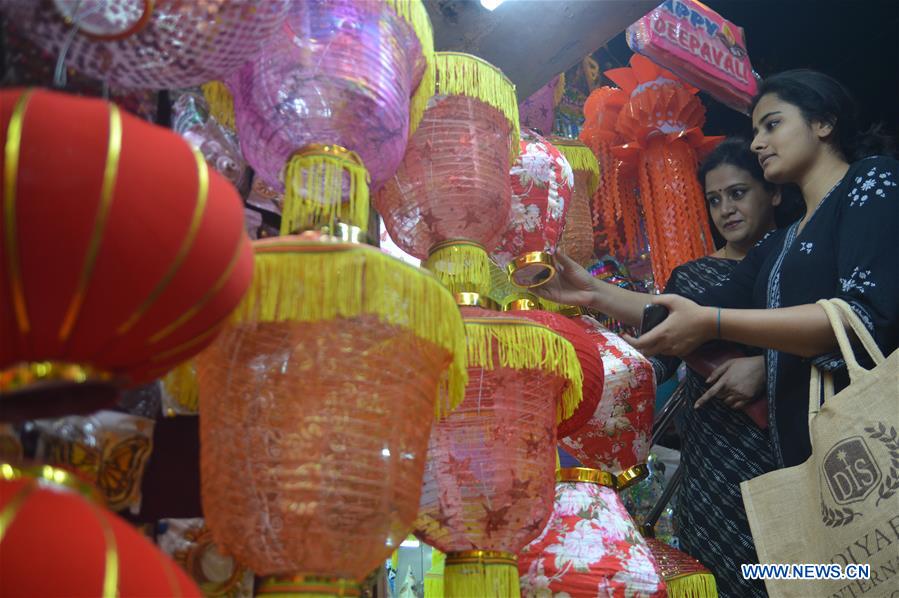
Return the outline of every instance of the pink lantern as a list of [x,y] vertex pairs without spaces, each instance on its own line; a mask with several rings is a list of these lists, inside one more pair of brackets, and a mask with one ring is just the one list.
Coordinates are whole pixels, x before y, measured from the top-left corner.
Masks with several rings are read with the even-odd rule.
[[509,271],[511,282],[521,287],[536,287],[550,280],[555,273],[552,257],[561,235],[574,186],[573,172],[567,160],[554,146],[542,137],[531,131],[523,130],[520,145],[520,155],[509,172],[512,188],[512,218],[493,254],[494,260]]
[[290,0],[268,0],[261,2],[246,0],[206,0],[200,1],[160,0],[2,0],[0,7],[10,23],[17,26],[44,50],[55,56],[65,53],[65,65],[107,83],[127,88],[152,89],[187,87],[227,76],[256,55],[273,33],[282,25]]
[[276,190],[285,192],[282,233],[338,220],[367,229],[369,185],[377,190],[400,165],[410,130],[410,99],[424,73],[430,54],[430,23],[421,2],[349,0],[295,2],[286,22],[257,59],[248,63],[226,82],[234,96],[235,121],[244,155],[259,177]]

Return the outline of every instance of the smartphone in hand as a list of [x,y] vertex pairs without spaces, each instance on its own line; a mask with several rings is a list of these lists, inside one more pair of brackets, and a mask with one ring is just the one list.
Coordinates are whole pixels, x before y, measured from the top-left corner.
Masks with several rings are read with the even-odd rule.
[[645,334],[663,322],[669,314],[669,310],[664,306],[656,304],[648,304],[644,307],[640,329],[640,335]]

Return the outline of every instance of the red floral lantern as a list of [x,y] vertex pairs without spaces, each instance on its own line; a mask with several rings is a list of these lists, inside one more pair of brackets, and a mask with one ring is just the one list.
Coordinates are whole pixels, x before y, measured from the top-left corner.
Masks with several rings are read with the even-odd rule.
[[562,232],[573,189],[574,181],[572,169],[565,157],[550,143],[535,133],[523,130],[519,156],[509,173],[512,189],[512,218],[492,255],[499,266],[507,269],[513,283],[521,287],[534,287],[546,283],[555,273],[552,257]]
[[91,491],[65,471],[46,466],[29,469],[0,463],[0,550],[0,594],[7,596],[52,596],[89,597],[178,596],[199,598],[202,594],[180,568],[130,525],[82,495]]
[[0,394],[4,417],[30,417],[94,410],[114,398],[116,388],[151,381],[198,352],[211,342],[251,282],[252,255],[244,228],[241,201],[232,186],[180,137],[123,112],[107,102],[44,91],[14,89],[0,92],[0,107],[6,151],[2,176],[4,209],[0,215]]
[[591,150],[580,141],[566,138],[553,137],[549,140],[565,157],[572,169],[574,177],[574,185],[570,205],[558,248],[584,267],[591,262],[594,254],[593,231],[591,208],[592,199],[599,185],[600,171],[597,159]]

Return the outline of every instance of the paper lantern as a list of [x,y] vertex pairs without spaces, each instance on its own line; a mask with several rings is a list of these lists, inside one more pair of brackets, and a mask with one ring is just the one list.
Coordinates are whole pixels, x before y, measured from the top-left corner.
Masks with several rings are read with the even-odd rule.
[[522,126],[536,131],[545,136],[553,133],[555,112],[555,108],[562,98],[565,88],[565,74],[561,73],[553,78],[545,85],[535,92],[519,105],[519,118]]
[[39,596],[102,597],[165,596],[202,597],[200,591],[173,562],[130,525],[83,496],[91,491],[69,473],[49,466],[26,468],[0,463],[0,511],[4,516],[0,525],[0,594],[7,596]]
[[512,189],[512,218],[492,255],[500,267],[507,268],[513,283],[521,287],[534,287],[545,283],[551,279],[555,272],[552,258],[564,225],[566,213],[569,207],[574,181],[572,169],[567,160],[553,145],[540,136],[523,130],[519,156],[509,173]]
[[408,536],[415,518],[431,420],[460,402],[466,381],[464,328],[453,298],[432,276],[365,245],[307,241],[292,236],[254,241],[256,272],[249,293],[216,343],[198,357],[203,511],[217,545],[266,579],[262,592],[310,591],[323,576],[331,587],[352,588]]
[[[234,115],[242,150],[257,175],[278,192],[285,191],[281,234],[337,220],[367,229],[369,184],[375,191],[393,174],[403,157],[410,129],[410,111],[421,110],[433,90],[432,77],[419,84],[432,54],[431,25],[422,2],[410,0],[318,0],[293,3],[286,22],[257,59],[245,64],[227,83],[234,96]],[[415,104],[409,102],[413,92],[417,93]]]
[[655,400],[655,378],[651,363],[623,339],[605,329],[591,316],[579,316],[570,319],[594,339],[600,350],[604,372],[603,395],[591,419],[570,437],[559,439],[562,448],[588,467],[610,472],[622,480],[646,475],[645,465],[649,452]]
[[647,538],[646,542],[653,554],[665,583],[669,598],[718,598],[717,584],[714,575],[698,561],[685,553],[674,548],[655,538]]
[[469,382],[463,402],[452,414],[434,426],[430,439],[416,535],[447,554],[444,573],[445,596],[452,597],[518,596],[518,580],[515,554],[540,533],[551,510],[556,420],[571,416],[581,392],[581,374],[573,348],[561,336],[534,322],[479,309],[463,307],[468,345]]
[[50,92],[13,89],[0,92],[0,110],[6,139],[3,178],[3,210],[0,216],[0,392],[4,418],[31,418],[95,410],[112,400],[118,387],[149,382],[206,347],[213,339],[251,282],[252,257],[244,227],[240,200],[235,190],[176,134],[126,114],[110,103]]
[[509,221],[511,196],[507,157],[518,144],[517,114],[514,85],[495,67],[475,57],[463,54],[438,52],[436,56],[437,95],[431,102],[420,125],[410,140],[408,150],[398,171],[374,198],[374,206],[382,217],[391,237],[400,248],[418,258],[453,292],[486,292],[489,282],[489,260],[486,248],[492,248]]
[[570,205],[559,244],[559,248],[578,263],[585,266],[593,259],[594,250],[591,202],[599,184],[600,170],[596,157],[591,150],[578,140],[554,137],[549,140],[565,157],[573,170],[574,182]]
[[521,551],[519,558],[522,594],[526,598],[563,595],[573,598],[593,598],[597,596],[639,596],[649,598],[662,598],[668,595],[656,562],[647,544],[618,496],[614,477],[600,471],[586,468],[570,468],[558,470],[553,512],[541,535]]
[[705,122],[705,109],[696,94],[698,89],[688,86],[671,73],[660,68],[643,56],[635,54],[630,59],[630,67],[607,71],[605,75],[618,84],[629,97],[617,120],[616,129],[626,143],[613,150],[624,166],[636,172],[651,252],[653,274],[657,288],[664,288],[671,271],[679,265],[711,253],[713,244],[702,187],[696,175],[697,161],[724,137],[705,137],[700,128]]
[[84,0],[77,2],[54,0],[3,0],[0,5],[9,22],[54,57],[65,54],[65,65],[99,80],[126,88],[161,89],[196,86],[210,80],[226,77],[255,56],[271,36],[282,24],[290,4],[290,0],[268,0],[261,2],[246,0],[205,0],[201,2],[186,2],[178,0]]

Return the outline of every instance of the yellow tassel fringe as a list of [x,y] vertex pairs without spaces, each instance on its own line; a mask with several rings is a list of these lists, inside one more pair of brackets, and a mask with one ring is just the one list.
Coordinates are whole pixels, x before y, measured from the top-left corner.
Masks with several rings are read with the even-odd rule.
[[[489,371],[502,367],[521,370],[528,369],[538,369],[551,372],[565,379],[568,383],[557,411],[557,422],[570,417],[582,400],[583,373],[573,346],[565,339],[548,328],[531,321],[515,318],[485,318],[474,317],[464,319],[467,341],[467,365],[471,368],[480,368]],[[498,348],[498,355],[494,355],[494,343]]]
[[424,598],[444,598],[444,575],[446,554],[432,547],[431,562],[431,566],[424,577]]
[[405,328],[423,339],[446,349],[454,358],[439,391],[435,411],[438,417],[449,413],[462,401],[467,382],[465,329],[453,297],[428,273],[365,245],[305,242],[287,236],[255,242],[254,276],[249,290],[232,317],[238,322],[311,322],[374,315],[382,322]]
[[233,98],[230,92],[222,82],[218,81],[212,81],[202,85],[202,90],[210,112],[217,122],[232,130],[236,130],[236,126],[234,113]]
[[421,0],[385,0],[398,16],[407,22],[414,31],[419,41],[426,64],[426,68],[420,83],[413,93],[410,104],[410,117],[409,136],[413,134],[417,128],[422,118],[428,102],[435,92],[435,69],[433,31],[431,22],[424,4]]
[[[285,236],[301,230],[323,225],[333,226],[337,219],[366,231],[368,227],[369,211],[369,190],[370,176],[359,158],[351,152],[346,152],[346,157],[328,152],[328,146],[323,146],[322,152],[314,149],[294,154],[287,163],[285,174],[285,192],[280,233]],[[344,194],[345,175],[348,175],[349,184],[348,194]]]
[[574,139],[552,138],[550,141],[565,157],[574,171],[585,171],[590,173],[590,186],[588,190],[588,194],[591,198],[594,195],[599,182],[600,172],[600,166],[594,153],[582,143]]
[[519,154],[520,129],[517,97],[514,84],[495,66],[477,57],[468,54],[453,52],[436,52],[436,94],[441,95],[463,95],[477,99],[491,106],[501,112],[509,122],[511,129],[510,163],[514,162]]
[[183,363],[170,372],[161,380],[166,394],[186,413],[198,413],[198,387],[194,362],[191,360]]
[[710,573],[703,573],[701,574],[691,574],[665,580],[666,585],[669,598],[717,598],[718,594],[715,577]]
[[422,265],[434,274],[437,279],[453,293],[468,292],[487,294],[491,284],[490,260],[485,248],[475,243],[464,241],[450,242],[441,244],[432,250],[429,256]]
[[520,598],[520,590],[518,569],[516,565],[495,563],[463,563],[459,564],[446,564],[444,575],[445,598]]

